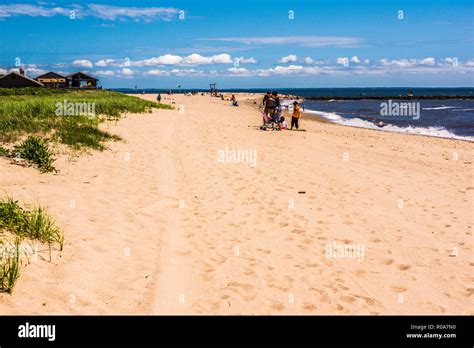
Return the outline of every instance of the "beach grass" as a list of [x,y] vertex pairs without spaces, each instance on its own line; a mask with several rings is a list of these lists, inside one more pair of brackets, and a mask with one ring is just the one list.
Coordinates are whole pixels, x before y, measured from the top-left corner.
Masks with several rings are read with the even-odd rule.
[[0,146],[0,156],[8,156],[10,153],[9,149],[6,148],[2,146]]
[[[56,224],[54,220],[45,208],[38,205],[29,210],[25,209],[16,201],[9,197],[0,200],[0,232],[3,234],[8,233],[14,237],[14,243],[8,243],[6,240],[0,239],[0,246],[2,246],[0,256],[0,291],[11,292],[20,273],[20,267],[22,262],[20,252],[20,244],[22,240],[27,239],[40,242],[48,245],[51,259],[51,248],[55,243],[62,251],[64,244],[64,236],[62,231]],[[5,252],[5,247],[12,250]]]
[[55,225],[55,222],[46,209],[38,205],[29,210],[24,208],[16,201],[9,197],[7,197],[0,200],[0,231],[5,230],[19,237],[33,240],[37,240],[43,243],[50,245],[57,243],[62,251],[64,240],[62,231]]
[[[117,136],[99,129],[99,125],[106,120],[117,119],[124,113],[149,113],[153,108],[172,109],[171,106],[150,101],[112,91],[98,90],[63,90],[40,88],[16,88],[11,89],[0,89],[0,142],[12,143],[27,135],[33,135],[45,138],[49,138],[53,141],[70,146],[74,149],[90,149],[105,150],[104,141],[121,139]],[[64,115],[58,105],[79,105],[84,103],[94,106],[94,115],[81,113]]]
[[6,248],[11,248],[13,245],[13,251],[7,252],[3,252],[0,255],[0,291],[12,293],[14,287],[20,275],[20,269],[22,262],[21,258],[20,243],[21,242],[20,238],[16,238],[13,244],[5,242],[0,240],[0,246],[2,246],[2,251]]
[[39,169],[42,173],[56,171],[53,165],[54,159],[51,149],[48,146],[46,141],[38,137],[34,136],[30,136],[19,144],[14,147],[13,151],[11,151],[9,155],[21,158],[29,162],[37,165]]

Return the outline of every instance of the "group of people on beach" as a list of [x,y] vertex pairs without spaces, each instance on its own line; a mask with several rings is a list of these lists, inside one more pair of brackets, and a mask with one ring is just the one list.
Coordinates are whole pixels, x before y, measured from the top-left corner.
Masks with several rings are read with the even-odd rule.
[[[262,101],[263,113],[262,115],[263,119],[263,124],[261,128],[262,130],[266,130],[270,125],[274,130],[276,126],[277,130],[281,130],[288,129],[288,124],[285,120],[285,118],[282,114],[285,107],[281,104],[280,99],[277,91],[272,91],[274,92],[267,91]],[[299,127],[299,119],[301,116],[301,109],[299,103],[296,101],[294,101],[291,122],[291,131],[294,127],[297,131]]]

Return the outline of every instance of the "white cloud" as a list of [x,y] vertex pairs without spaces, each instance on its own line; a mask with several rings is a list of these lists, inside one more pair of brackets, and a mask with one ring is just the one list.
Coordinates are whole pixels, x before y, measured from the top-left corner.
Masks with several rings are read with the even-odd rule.
[[146,22],[150,22],[154,20],[163,20],[168,21],[177,17],[181,10],[175,8],[153,7],[123,7],[107,5],[93,4],[89,4],[88,6],[93,16],[107,20],[124,20],[129,19],[138,20],[142,20]]
[[260,69],[254,72],[259,76],[282,75],[316,75],[322,73],[322,69],[315,67],[304,67],[300,65],[291,65],[287,66],[277,66],[273,68],[267,69]]
[[219,64],[223,64],[227,63],[228,64],[233,62],[230,55],[228,54],[221,54],[207,57],[196,53],[190,55],[183,58],[183,61],[184,65],[200,65]]
[[103,76],[110,77],[115,76],[115,73],[113,71],[109,70],[98,70],[100,71],[96,71],[95,74],[99,76]]
[[[109,66],[124,67],[144,67],[173,65],[182,66],[195,66],[200,65],[223,64],[231,64],[233,61],[230,55],[226,53],[210,56],[204,56],[195,53],[187,56],[183,56],[168,54],[141,60],[134,61],[127,58],[121,60],[107,59],[100,60],[95,63],[96,66],[103,67]],[[249,59],[245,59],[247,62]]]
[[350,61],[354,63],[360,63],[360,60],[358,56],[354,56],[352,57],[351,57]]
[[426,57],[428,58],[420,59],[403,59],[395,60],[381,59],[380,62],[383,66],[390,66],[403,68],[407,68],[422,65],[428,66],[432,66],[436,65],[435,58],[431,57]]
[[134,75],[134,73],[131,69],[127,68],[123,68],[118,72],[121,74],[126,76],[130,76]]
[[245,68],[241,68],[233,67],[226,70],[232,74],[237,75],[241,75],[248,74],[249,72],[249,70]]
[[92,68],[93,66],[92,62],[89,60],[74,60],[72,64],[73,66],[78,67]]
[[105,67],[109,65],[115,61],[112,59],[106,59],[104,60],[100,60],[94,63],[96,64],[93,65],[100,67]]
[[232,37],[210,38],[202,38],[198,40],[218,41],[227,42],[235,42],[248,45],[256,44],[259,45],[301,45],[307,47],[325,47],[329,46],[342,47],[356,47],[363,39],[356,37],[323,36],[271,36],[269,37]]
[[30,67],[25,69],[27,77],[28,76],[35,76],[35,77],[46,73],[48,71],[42,70],[44,69],[39,69],[35,67]]
[[148,75],[155,76],[168,76],[170,73],[168,71],[157,69],[151,69],[153,70],[149,70],[145,73]]
[[8,5],[0,5],[0,19],[9,17],[20,16],[45,17],[50,17],[58,15],[70,16],[72,10],[76,10],[75,13],[76,18],[87,17],[87,16],[94,17],[106,20],[120,20],[122,21],[129,20],[149,22],[160,20],[168,21],[179,18],[182,10],[170,7],[130,7],[94,4],[89,4],[86,9],[80,5],[73,5],[69,8],[58,7],[53,4],[36,5],[24,4],[10,4]]
[[4,18],[18,16],[23,15],[35,17],[51,17],[57,15],[69,15],[69,10],[60,7],[56,7],[46,8],[42,6],[26,4],[11,4],[7,5],[0,5],[0,18]]
[[297,56],[292,54],[290,54],[290,55],[282,57],[282,58],[278,61],[282,63],[295,62],[297,61]]
[[180,76],[205,76],[204,72],[200,70],[190,69],[173,69],[170,71],[173,75]]
[[418,62],[422,65],[427,65],[431,66],[435,65],[435,58],[431,57],[430,57],[423,59]]
[[[286,64],[277,64],[271,67],[260,69],[249,69],[249,66],[228,66],[222,69],[216,66],[220,64],[231,64],[236,59],[225,53],[211,56],[205,56],[196,53],[185,56],[168,54],[143,60],[117,59],[103,59],[96,61],[95,67],[116,67],[117,69],[89,71],[96,75],[120,78],[130,78],[135,75],[148,76],[188,76],[192,77],[215,76],[270,76],[274,75],[287,76],[334,75],[344,76],[357,75],[422,74],[452,73],[461,74],[474,74],[474,59],[459,61],[453,57],[438,58],[430,57],[413,59],[407,58],[390,60],[384,59],[371,61],[367,59],[362,60],[358,56],[348,57],[340,57],[335,60],[320,60],[316,61],[310,57],[297,60],[296,55],[290,55],[282,59]],[[44,72],[39,68],[45,68],[44,65],[27,64],[24,69],[33,76]],[[73,65],[91,69],[92,63],[88,60],[83,59],[73,61]],[[191,67],[214,65],[211,70]],[[294,63],[295,60],[302,63],[300,64]],[[244,58],[251,61],[251,58]]]
[[180,56],[170,54],[166,54],[161,56],[142,60],[134,61],[129,61],[132,66],[147,66],[168,65],[177,65],[182,63],[184,59]]

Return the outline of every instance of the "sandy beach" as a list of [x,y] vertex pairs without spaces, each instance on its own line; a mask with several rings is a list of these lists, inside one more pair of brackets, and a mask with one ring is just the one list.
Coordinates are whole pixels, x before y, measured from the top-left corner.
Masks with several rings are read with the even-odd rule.
[[[464,141],[391,133],[337,125],[303,118],[300,126],[307,131],[260,131],[261,117],[253,102],[257,95],[239,94],[240,107],[232,107],[229,102],[207,96],[175,95],[164,103],[173,103],[175,110],[155,110],[150,114],[128,114],[119,121],[109,123],[103,128],[122,137],[124,141],[108,143],[110,150],[73,157],[67,154],[57,155],[58,174],[41,174],[33,168],[22,168],[0,157],[0,190],[22,202],[39,202],[47,207],[64,232],[66,242],[63,252],[55,251],[50,263],[45,252],[23,269],[13,294],[0,294],[0,313],[5,314],[467,314],[473,314],[473,289],[474,143]],[[346,246],[353,246],[356,253],[337,253]],[[142,95],[147,99],[155,101],[156,95]]]

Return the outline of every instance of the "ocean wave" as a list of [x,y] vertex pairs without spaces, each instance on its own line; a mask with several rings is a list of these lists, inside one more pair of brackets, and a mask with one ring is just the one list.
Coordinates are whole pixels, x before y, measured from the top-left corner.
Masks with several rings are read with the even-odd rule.
[[456,108],[458,107],[452,106],[442,106],[440,107],[436,107],[426,108],[422,108],[422,110],[443,110]]
[[411,126],[405,127],[401,127],[390,124],[386,124],[383,128],[377,126],[371,122],[358,118],[347,119],[335,113],[306,109],[305,112],[311,114],[319,115],[337,124],[376,130],[408,134],[423,135],[444,138],[465,140],[474,142],[474,136],[459,136],[442,127],[415,127]]

